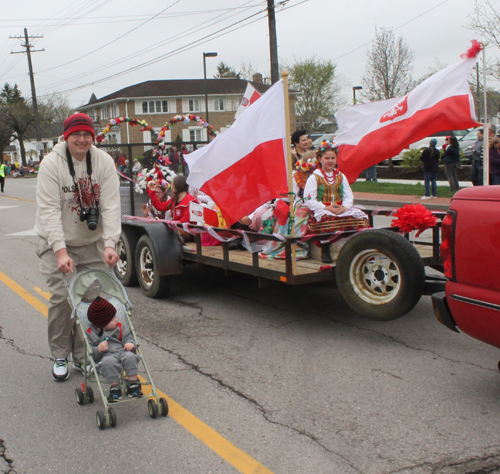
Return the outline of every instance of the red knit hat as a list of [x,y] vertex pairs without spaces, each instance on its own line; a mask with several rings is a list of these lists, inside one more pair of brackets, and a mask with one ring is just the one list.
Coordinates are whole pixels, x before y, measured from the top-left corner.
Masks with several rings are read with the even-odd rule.
[[67,140],[69,135],[72,133],[81,131],[84,132],[88,132],[92,134],[93,140],[95,139],[95,133],[92,119],[87,115],[82,113],[78,113],[72,115],[65,120],[63,125],[64,133],[64,140]]
[[97,296],[90,306],[88,310],[88,320],[95,326],[99,328],[103,328],[113,319],[116,314],[116,310],[114,306],[106,300],[98,296]]

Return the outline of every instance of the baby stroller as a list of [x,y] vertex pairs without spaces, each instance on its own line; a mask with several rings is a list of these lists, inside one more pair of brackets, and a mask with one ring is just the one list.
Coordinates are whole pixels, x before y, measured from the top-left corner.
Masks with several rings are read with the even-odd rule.
[[[132,306],[124,288],[115,275],[107,271],[98,269],[87,269],[77,274],[68,287],[69,301],[73,311],[72,317],[76,316],[77,324],[84,334],[85,344],[84,367],[91,366],[93,370],[90,375],[84,369],[84,382],[75,391],[76,402],[80,405],[94,402],[94,395],[92,387],[87,383],[94,377],[104,405],[104,411],[98,410],[96,414],[97,425],[102,430],[107,426],[116,427],[117,417],[114,409],[110,405],[106,396],[109,392],[110,384],[106,382],[100,373],[100,364],[96,364],[92,356],[92,347],[85,334],[90,325],[87,315],[88,310],[93,300],[98,296],[105,298],[115,307],[118,322],[127,322],[134,341],[135,350],[146,373],[148,379],[138,383],[142,386],[151,387],[151,393],[147,395],[149,416],[154,419],[160,414],[166,417],[168,413],[168,405],[165,398],[159,398],[156,388],[141,352],[139,342],[130,318]],[[125,398],[112,403],[115,405],[140,400],[140,398]],[[125,391],[126,383],[123,369],[119,381],[119,386]]]

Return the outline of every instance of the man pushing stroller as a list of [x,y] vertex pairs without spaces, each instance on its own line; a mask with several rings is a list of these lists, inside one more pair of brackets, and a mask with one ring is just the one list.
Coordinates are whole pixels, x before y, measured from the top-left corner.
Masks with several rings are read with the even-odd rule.
[[134,352],[135,346],[134,339],[126,323],[117,320],[115,307],[105,299],[97,296],[89,307],[87,315],[90,324],[87,330],[87,336],[92,347],[94,361],[101,364],[103,378],[111,385],[108,397],[108,403],[115,403],[121,398],[122,392],[119,386],[119,380],[123,369],[126,373],[127,395],[137,399],[143,396],[138,380],[138,368],[139,356]]

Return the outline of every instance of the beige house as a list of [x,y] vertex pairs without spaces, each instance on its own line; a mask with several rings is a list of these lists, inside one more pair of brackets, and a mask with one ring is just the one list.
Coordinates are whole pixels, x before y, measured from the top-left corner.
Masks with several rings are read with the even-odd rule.
[[[205,94],[205,79],[187,79],[185,80],[164,80],[148,81],[125,88],[99,99],[93,94],[88,104],[81,106],[76,110],[87,114],[94,120],[96,133],[102,132],[112,118],[123,116],[144,120],[157,132],[176,115],[185,115],[192,114],[206,119]],[[219,132],[231,126],[247,85],[247,81],[235,78],[206,79],[207,88],[209,123],[215,131]],[[123,123],[112,127],[105,142],[112,144],[141,143],[151,143],[151,132],[141,132],[139,127]],[[207,130],[195,122],[185,123],[175,123],[165,135],[165,142],[174,142],[179,135],[184,143],[208,141]],[[262,83],[262,76],[257,73],[251,83],[262,95],[270,86]],[[291,93],[290,98],[291,122],[291,130],[295,130],[295,98]]]

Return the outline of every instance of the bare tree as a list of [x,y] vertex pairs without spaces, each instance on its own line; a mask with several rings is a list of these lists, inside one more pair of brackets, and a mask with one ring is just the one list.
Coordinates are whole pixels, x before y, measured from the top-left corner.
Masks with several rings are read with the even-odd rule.
[[391,30],[382,27],[380,31],[375,27],[375,37],[371,51],[367,51],[367,61],[365,73],[362,79],[363,91],[361,95],[368,100],[381,100],[396,97],[403,96],[409,92],[413,85],[412,70],[411,64],[414,59],[414,54],[402,36],[397,38]]
[[317,131],[322,122],[327,116],[331,116],[336,106],[340,87],[336,75],[336,65],[330,61],[321,61],[314,57],[301,61],[295,60],[295,63],[289,67],[290,79],[290,88],[295,89],[302,93],[296,97],[296,110],[299,121],[305,124],[305,128],[309,133]]

